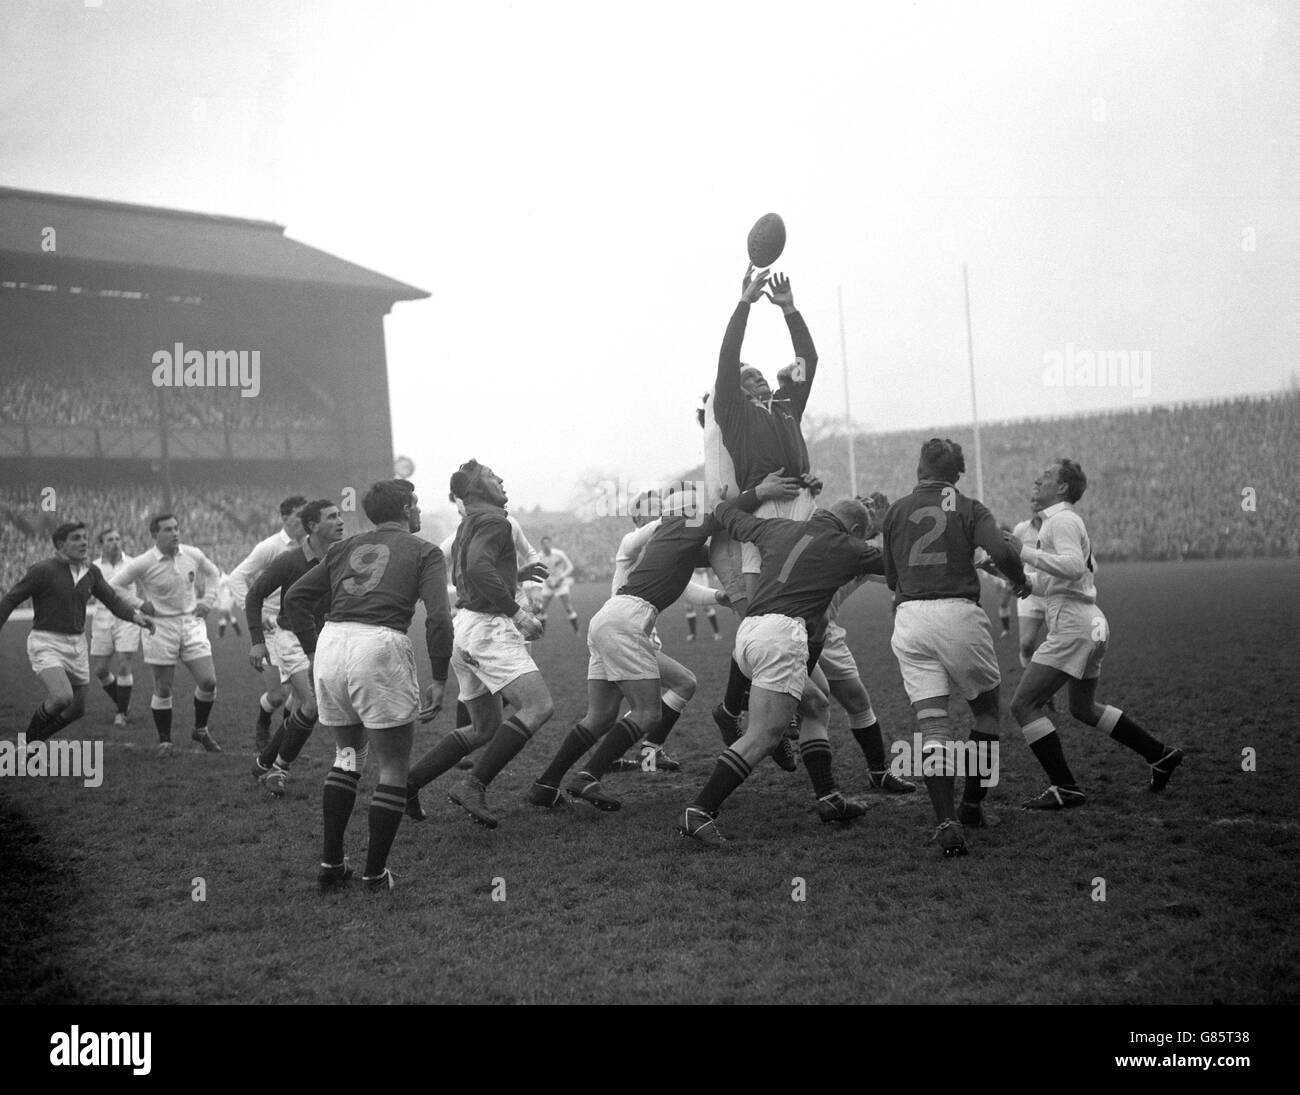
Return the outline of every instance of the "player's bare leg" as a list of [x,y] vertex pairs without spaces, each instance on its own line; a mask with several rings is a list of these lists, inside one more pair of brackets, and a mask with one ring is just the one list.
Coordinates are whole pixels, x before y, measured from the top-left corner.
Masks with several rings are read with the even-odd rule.
[[211,656],[204,656],[183,663],[195,680],[194,704],[195,724],[191,738],[208,752],[221,752],[221,747],[209,733],[207,725],[209,716],[215,700],[216,676]]
[[323,829],[323,847],[318,882],[323,892],[344,886],[353,874],[344,852],[344,838],[355,802],[360,775],[365,766],[367,753],[367,737],[365,729],[359,724],[326,727],[333,733],[336,749],[334,764],[325,778],[322,795]]
[[687,811],[679,832],[705,843],[718,844],[727,840],[718,831],[714,822],[723,802],[751,773],[753,769],[782,739],[800,702],[792,693],[775,692],[755,685],[750,690],[749,724],[744,734],[718,756],[712,775]]
[[[486,804],[485,789],[511,759],[521,751],[528,741],[554,714],[554,705],[541,673],[534,670],[521,675],[501,689],[500,695],[509,701],[516,711],[510,718],[502,721],[471,771],[457,787],[448,794],[449,799],[467,811],[475,821],[490,828],[496,828],[497,819]],[[501,716],[500,703],[494,707],[499,722]],[[477,715],[474,703],[470,703],[471,714]]]
[[1151,768],[1150,789],[1157,792],[1163,790],[1173,772],[1183,760],[1182,749],[1167,746],[1141,727],[1120,709],[1097,703],[1096,696],[1099,678],[1070,679],[1069,686],[1070,713],[1081,722],[1108,732],[1112,739],[1140,754]]
[[90,685],[74,683],[63,668],[52,667],[39,672],[37,676],[45,690],[46,695],[29,722],[25,737],[30,742],[48,739],[84,714],[86,697]]
[[913,793],[915,785],[890,772],[884,745],[882,728],[872,706],[868,690],[860,677],[834,679],[828,682],[831,695],[846,712],[850,732],[859,746],[867,763],[869,780],[873,788],[896,794]]
[[131,651],[115,651],[113,673],[116,685],[115,690],[116,695],[117,711],[114,721],[115,725],[126,726],[129,706],[134,684]]
[[797,710],[802,714],[799,734],[798,747],[817,800],[817,811],[821,821],[847,823],[865,814],[865,808],[861,804],[848,801],[839,790],[833,773],[832,750],[829,739],[829,697],[823,689],[824,677],[820,683],[810,676]]
[[945,694],[922,698],[912,704],[922,738],[921,770],[938,825],[935,837],[939,842],[944,857],[958,857],[968,854],[961,823],[957,820],[954,799],[955,773],[953,737],[948,708],[949,696]]
[[273,797],[281,797],[284,793],[285,782],[290,767],[308,740],[316,724],[317,707],[309,669],[302,669],[292,674],[288,683],[295,702],[293,712],[276,731],[266,747],[258,756],[255,763],[255,771]]
[[548,765],[534,783],[526,799],[533,805],[549,808],[565,805],[568,801],[561,789],[562,781],[572,766],[603,737],[617,721],[624,694],[618,683],[599,679],[589,679],[587,683],[588,699],[586,712],[567,735]]
[[1051,781],[1049,788],[1040,795],[1022,804],[1025,809],[1056,810],[1080,806],[1087,802],[1065,758],[1059,734],[1044,710],[1053,695],[1071,679],[1063,670],[1037,662],[1030,662],[1018,685],[1011,702],[1011,713],[1020,727],[1026,741]]
[[175,665],[156,665],[151,665],[153,680],[153,687],[150,706],[158,739],[158,756],[163,757],[171,756],[173,748],[171,738],[173,701],[172,692],[175,670]]

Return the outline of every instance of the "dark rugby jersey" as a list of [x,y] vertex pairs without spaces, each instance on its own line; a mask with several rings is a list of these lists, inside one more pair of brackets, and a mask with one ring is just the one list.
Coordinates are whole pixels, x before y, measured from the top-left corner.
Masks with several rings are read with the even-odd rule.
[[84,632],[87,601],[94,596],[118,618],[130,621],[134,619],[134,610],[113,589],[95,564],[87,564],[87,570],[74,585],[70,563],[58,555],[34,564],[0,601],[0,627],[18,606],[30,598],[33,604],[34,617],[32,629],[78,636]]
[[[276,593],[280,594],[281,606],[275,625],[281,629],[290,628],[290,622],[283,605],[283,594],[319,562],[319,558],[308,558],[303,547],[299,545],[282,552],[265,568],[248,588],[245,598],[245,611],[250,639],[253,644],[265,644],[262,610],[264,601]],[[322,626],[325,616],[325,602],[323,598],[312,607],[313,616],[317,631]]]
[[714,398],[714,415],[719,425],[724,444],[733,461],[737,486],[743,490],[757,485],[768,473],[784,468],[786,476],[797,476],[809,471],[809,460],[801,429],[801,422],[816,371],[817,356],[807,325],[798,311],[785,315],[795,354],[805,362],[805,375],[803,381],[787,380],[775,391],[768,410],[756,404],[742,391],[740,384],[740,354],[750,308],[743,300],[738,305],[728,325],[720,353]]
[[513,532],[504,509],[484,503],[467,504],[464,518],[458,528],[452,548],[452,567],[457,593],[457,607],[483,613],[513,616],[521,610],[515,600],[518,564]]
[[973,558],[975,547],[984,547],[1000,571],[1018,586],[1026,579],[1016,551],[1005,543],[990,511],[980,502],[963,495],[954,485],[940,481],[921,481],[912,492],[891,505],[883,524],[887,584],[895,593],[895,604],[910,600],[965,598],[978,602],[981,590]]
[[426,644],[435,680],[446,681],[452,646],[452,634],[443,555],[436,545],[420,539],[393,521],[349,538],[331,547],[321,565],[310,568],[283,596],[282,611],[307,654],[314,654],[318,633],[314,616],[318,601],[325,600],[327,622],[355,622],[388,627],[405,634],[409,630],[417,600],[423,600],[426,610]]
[[714,513],[735,539],[757,544],[762,560],[758,584],[746,615],[778,614],[804,620],[810,633],[838,590],[847,581],[862,574],[883,573],[883,559],[878,549],[851,534],[829,510],[819,510],[807,521],[800,522],[781,518],[760,519],[744,513],[732,503],[721,503]]
[[[650,602],[658,611],[662,611],[677,601],[692,578],[695,569],[709,566],[707,539],[723,527],[712,515],[702,514],[692,519],[694,524],[688,524],[688,518],[680,516],[665,517],[629,568],[625,582],[616,593],[636,596]],[[760,504],[755,490],[746,490],[736,498],[735,507],[747,513],[752,512]]]

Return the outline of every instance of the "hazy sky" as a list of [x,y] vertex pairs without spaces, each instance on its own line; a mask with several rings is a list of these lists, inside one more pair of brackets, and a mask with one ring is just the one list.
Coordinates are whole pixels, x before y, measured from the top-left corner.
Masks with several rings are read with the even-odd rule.
[[[842,415],[844,386],[835,290],[843,288],[853,416],[876,430],[951,424],[970,415],[960,263],[970,263],[981,418],[994,419],[1262,391],[1288,382],[1300,333],[1300,7],[1235,0],[1190,4],[862,4],[289,2],[270,0],[8,0],[0,6],[0,184],[276,220],[296,239],[432,291],[432,300],[397,305],[387,324],[395,447],[415,459],[421,493],[441,495],[451,468],[473,455],[504,474],[515,507],[565,504],[585,469],[644,480],[699,462],[698,398],[712,380],[721,335],[739,292],[748,226],[764,211],[781,212],[790,230],[785,269],[823,358],[810,412]],[[1149,353],[1149,381],[1099,387],[1048,383],[1048,364],[1084,351]],[[762,301],[753,314],[744,358],[772,374],[792,357],[779,311]]]

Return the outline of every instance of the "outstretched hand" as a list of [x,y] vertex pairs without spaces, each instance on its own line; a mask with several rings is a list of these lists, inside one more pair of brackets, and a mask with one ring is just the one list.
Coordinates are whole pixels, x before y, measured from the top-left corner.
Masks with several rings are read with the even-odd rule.
[[772,278],[769,291],[764,293],[773,304],[780,307],[785,311],[791,311],[795,309],[790,281],[783,273],[778,273]]
[[756,275],[754,263],[750,263],[743,280],[742,287],[741,301],[750,304],[756,303],[760,296],[765,295],[764,290],[770,277],[770,270],[764,270]]

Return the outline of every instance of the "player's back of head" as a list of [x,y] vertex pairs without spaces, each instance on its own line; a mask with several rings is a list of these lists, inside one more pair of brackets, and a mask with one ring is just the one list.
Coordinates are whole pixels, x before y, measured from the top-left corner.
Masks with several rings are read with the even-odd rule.
[[917,480],[937,480],[955,484],[966,469],[963,451],[960,445],[950,439],[934,437],[923,443],[917,468]]
[[1077,502],[1087,489],[1088,481],[1086,476],[1081,467],[1076,461],[1063,457],[1058,459],[1057,482],[1067,485],[1066,500],[1071,503]]
[[406,507],[410,504],[414,490],[413,486],[408,480],[390,479],[376,482],[368,490],[362,500],[362,507],[368,519],[375,524],[404,520]]
[[838,501],[829,507],[830,512],[854,535],[865,538],[865,534],[871,523],[870,515],[864,505],[856,499],[851,498]]

